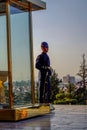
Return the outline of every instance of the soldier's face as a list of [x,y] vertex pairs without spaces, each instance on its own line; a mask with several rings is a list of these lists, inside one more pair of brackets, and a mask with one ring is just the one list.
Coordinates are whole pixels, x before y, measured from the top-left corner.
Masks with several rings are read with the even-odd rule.
[[41,47],[42,51],[46,53],[48,52],[49,48]]

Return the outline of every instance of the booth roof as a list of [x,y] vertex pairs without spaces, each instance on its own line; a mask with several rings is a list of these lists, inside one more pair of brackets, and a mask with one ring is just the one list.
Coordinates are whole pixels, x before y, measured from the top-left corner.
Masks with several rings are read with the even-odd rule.
[[[11,5],[18,8],[22,10],[28,11],[29,9],[29,3],[31,3],[31,11],[42,10],[42,9],[46,9],[46,3],[40,0],[9,0],[11,1]],[[3,15],[6,11],[6,5],[5,7],[6,0],[0,0],[0,15]]]

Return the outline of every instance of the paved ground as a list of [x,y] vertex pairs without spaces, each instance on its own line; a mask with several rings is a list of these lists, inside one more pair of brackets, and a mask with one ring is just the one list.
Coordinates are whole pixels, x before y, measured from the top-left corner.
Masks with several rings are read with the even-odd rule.
[[[83,105],[85,106],[79,106],[75,105],[77,106],[71,105],[57,105],[59,106],[55,106],[55,110],[49,114],[44,116],[34,118],[30,119],[17,122],[0,122],[0,130],[87,130],[87,106]],[[3,116],[5,116],[4,114]]]

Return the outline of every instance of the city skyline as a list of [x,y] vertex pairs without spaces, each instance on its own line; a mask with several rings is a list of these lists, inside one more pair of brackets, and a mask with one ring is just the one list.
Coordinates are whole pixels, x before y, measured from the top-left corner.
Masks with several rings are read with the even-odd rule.
[[[87,1],[85,0],[42,0],[46,2],[46,10],[38,11],[34,12],[33,15],[33,34],[34,40],[33,38],[34,48],[34,61],[35,63],[36,56],[41,53],[40,44],[43,41],[47,41],[49,44],[49,50],[48,54],[50,57],[51,61],[51,65],[54,70],[55,68],[56,74],[57,72],[60,78],[68,74],[75,77],[79,70],[81,62],[82,62],[82,56],[84,52],[85,54],[85,58],[87,62],[87,59],[87,16]],[[37,76],[37,71],[35,68],[35,73]]]

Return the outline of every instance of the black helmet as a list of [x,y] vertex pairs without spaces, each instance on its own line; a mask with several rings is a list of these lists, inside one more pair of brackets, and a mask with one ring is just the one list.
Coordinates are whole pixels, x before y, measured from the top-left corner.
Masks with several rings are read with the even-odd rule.
[[42,42],[41,45],[41,47],[48,48],[49,48],[48,43],[46,42]]

